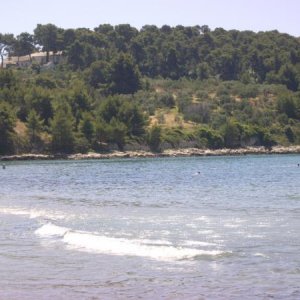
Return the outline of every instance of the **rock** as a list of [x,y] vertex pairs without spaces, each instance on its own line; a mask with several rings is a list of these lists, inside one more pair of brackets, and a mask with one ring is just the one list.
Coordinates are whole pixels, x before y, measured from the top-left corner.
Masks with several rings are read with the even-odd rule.
[[167,157],[178,157],[201,156],[211,156],[234,155],[264,154],[279,154],[300,153],[300,146],[292,146],[286,147],[280,146],[276,146],[269,150],[263,147],[250,147],[234,149],[214,149],[216,150],[208,149],[189,148],[179,149],[167,149],[160,153],[155,153],[142,150],[132,151],[114,151],[106,153],[96,153],[92,152],[84,154],[79,153],[70,155],[60,154],[53,155],[39,154],[28,154],[5,156],[0,157],[0,160],[4,161],[21,160],[42,160],[65,159],[75,160],[90,159],[102,159],[125,158],[144,158]]

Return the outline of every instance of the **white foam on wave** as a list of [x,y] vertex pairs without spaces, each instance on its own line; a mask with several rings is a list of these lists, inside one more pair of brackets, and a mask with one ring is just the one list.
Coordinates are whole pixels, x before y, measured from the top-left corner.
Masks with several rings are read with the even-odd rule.
[[191,259],[200,256],[214,256],[222,254],[224,252],[217,250],[211,250],[213,251],[184,248],[179,248],[172,246],[145,245],[142,240],[139,242],[132,240],[118,238],[114,238],[81,232],[75,232],[69,231],[64,235],[63,240],[69,245],[75,248],[104,254],[127,256],[137,256],[146,257],[157,260],[162,260],[166,261],[171,260],[176,260]]
[[61,236],[63,242],[66,243],[69,249],[76,250],[85,251],[110,255],[131,256],[136,256],[145,257],[157,260],[165,261],[169,261],[191,259],[201,256],[214,256],[221,255],[224,251],[214,250],[204,250],[173,246],[169,241],[159,240],[151,240],[147,239],[135,240],[123,238],[118,238],[103,236],[96,233],[69,230],[69,228],[57,226],[53,224],[49,223],[44,225],[35,231],[36,234],[43,237]]
[[254,253],[253,256],[260,257],[269,258],[266,254],[260,253]]
[[35,233],[36,234],[40,236],[47,236],[45,237],[54,236],[62,236],[67,233],[70,229],[69,228],[57,226],[51,223],[47,223],[49,224],[46,224],[36,230]]
[[192,240],[184,242],[184,245],[189,246],[213,246],[217,245],[214,243],[199,241],[193,241]]
[[136,239],[138,240],[130,240],[136,243],[141,243],[147,245],[156,245],[158,246],[171,245],[173,244],[169,241],[165,240],[160,240],[144,239],[140,240]]
[[46,210],[32,209],[17,208],[5,207],[0,207],[0,213],[3,214],[13,215],[20,216],[27,216],[31,219],[40,218],[46,218],[54,220],[60,220],[72,217],[73,216],[67,216],[64,214],[60,212],[50,212]]

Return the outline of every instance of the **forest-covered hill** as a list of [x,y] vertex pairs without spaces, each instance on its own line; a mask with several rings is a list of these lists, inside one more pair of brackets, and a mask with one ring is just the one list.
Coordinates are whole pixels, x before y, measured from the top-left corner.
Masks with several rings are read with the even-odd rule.
[[[92,30],[82,28],[64,30],[52,24],[38,24],[33,34],[23,33],[16,37],[10,34],[0,34],[1,63],[7,56],[20,58],[28,55],[29,64],[25,67],[18,65],[0,69],[0,154],[31,152],[72,152],[103,151],[116,148],[123,149],[149,148],[155,151],[168,147],[236,148],[251,145],[263,145],[267,147],[277,144],[300,144],[300,39],[276,31],[255,33],[250,31],[225,30],[221,28],[211,30],[206,26],[185,27],[181,26],[171,27],[166,25],[160,28],[148,24],[139,30],[126,24],[115,26],[104,24]],[[41,65],[31,60],[31,54],[39,50],[48,52],[47,60],[51,61],[51,53],[58,53],[63,57],[58,64]]]

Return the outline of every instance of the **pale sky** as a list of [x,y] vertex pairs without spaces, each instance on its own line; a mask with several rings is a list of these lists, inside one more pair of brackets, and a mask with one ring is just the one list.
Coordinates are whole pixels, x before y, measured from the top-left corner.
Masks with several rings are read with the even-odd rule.
[[0,0],[1,5],[0,16],[0,33],[12,33],[16,35],[25,31],[32,33],[38,23],[43,24],[52,23],[63,28],[75,28],[84,27],[92,29],[101,24],[107,23],[114,25],[127,23],[139,29],[144,25],[156,25],[160,27],[166,24],[171,26],[182,25],[186,26],[207,25],[212,29],[221,27],[227,30],[231,29],[259,31],[276,30],[300,37],[300,0],[175,0],[53,0],[49,1],[33,0]]

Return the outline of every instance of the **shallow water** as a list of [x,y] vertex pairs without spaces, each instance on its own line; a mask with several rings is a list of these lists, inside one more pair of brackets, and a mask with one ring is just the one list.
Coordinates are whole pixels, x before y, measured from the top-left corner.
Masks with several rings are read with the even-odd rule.
[[10,162],[5,170],[0,171],[0,299],[233,299],[300,299],[300,235],[300,180],[299,155],[261,156],[139,159],[84,161]]

